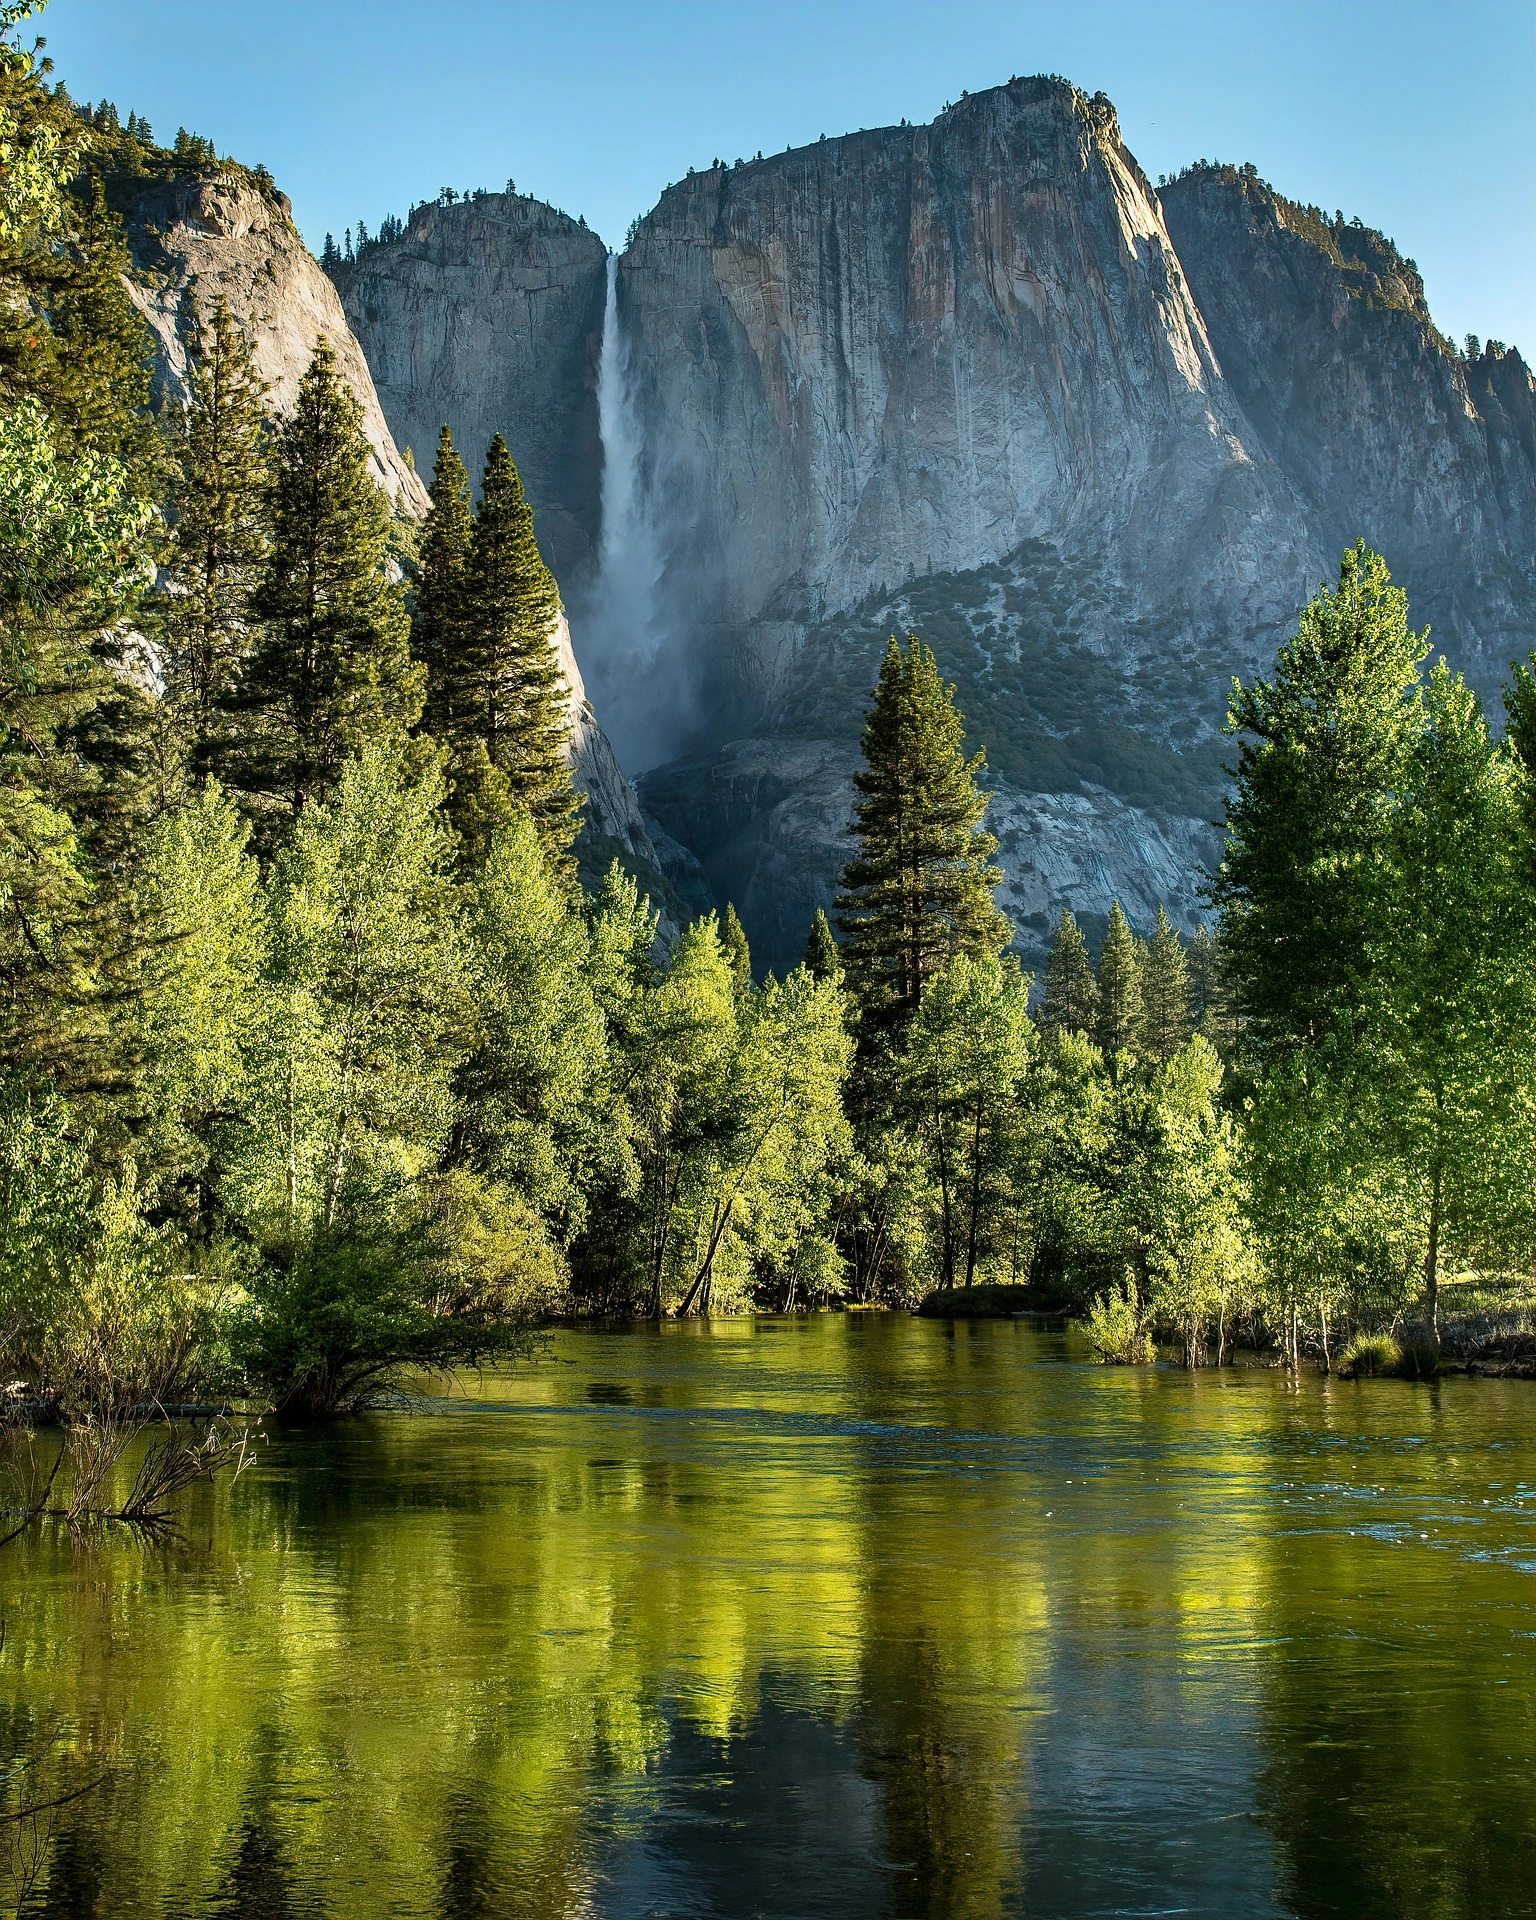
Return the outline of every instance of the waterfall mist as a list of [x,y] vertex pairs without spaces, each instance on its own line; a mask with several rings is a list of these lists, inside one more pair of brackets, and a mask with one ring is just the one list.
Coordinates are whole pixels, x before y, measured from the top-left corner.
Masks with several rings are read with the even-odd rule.
[[630,349],[620,322],[617,255],[609,253],[606,266],[606,293],[597,393],[602,456],[601,530],[596,571],[577,607],[579,658],[599,720],[629,774],[639,773],[676,753],[688,734],[691,706],[675,625],[663,612],[663,557],[652,514],[644,445],[635,399]]

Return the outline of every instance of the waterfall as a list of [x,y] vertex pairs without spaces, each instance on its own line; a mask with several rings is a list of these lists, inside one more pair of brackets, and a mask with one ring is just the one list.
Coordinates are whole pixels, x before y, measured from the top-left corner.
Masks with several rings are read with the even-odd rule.
[[642,443],[628,350],[619,316],[617,255],[609,253],[606,264],[606,293],[597,387],[598,418],[602,460],[600,533],[596,568],[582,623],[582,660],[589,669],[602,719],[626,765],[636,772],[667,756],[674,727],[657,679],[669,677],[669,663],[658,659],[662,637],[658,610],[661,552],[647,507]]
[[629,370],[620,331],[617,301],[618,256],[610,251],[606,260],[606,294],[597,391],[600,442],[603,454],[599,579],[617,581],[632,572],[636,555],[643,544],[639,507],[639,441],[629,391]]
[[673,603],[663,588],[662,545],[650,506],[655,450],[644,443],[629,342],[620,315],[617,255],[607,256],[604,316],[598,364],[597,409],[602,460],[599,534],[595,563],[573,621],[581,664],[599,719],[628,771],[637,774],[673,756],[686,738],[696,704],[685,666],[686,648]]

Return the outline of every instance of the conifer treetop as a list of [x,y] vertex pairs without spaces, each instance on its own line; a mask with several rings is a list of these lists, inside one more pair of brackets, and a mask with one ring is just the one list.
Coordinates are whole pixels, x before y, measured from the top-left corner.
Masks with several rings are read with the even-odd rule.
[[347,758],[370,742],[404,735],[421,712],[421,674],[410,662],[403,588],[386,574],[391,522],[389,502],[371,477],[361,409],[337,371],[334,351],[321,335],[291,412],[273,433],[266,507],[271,543],[251,607],[263,630],[230,704],[253,722],[235,755],[231,773],[261,820],[277,807],[295,817],[313,796],[331,791]]
[[1094,1034],[1098,1018],[1098,988],[1086,940],[1071,910],[1062,908],[1046,968],[1040,1022],[1047,1032]]
[[889,642],[863,735],[864,768],[853,777],[858,800],[850,830],[862,845],[845,869],[838,909],[844,936],[842,960],[867,1030],[893,1038],[905,1029],[934,975],[956,955],[997,955],[1012,939],[1013,927],[992,899],[1003,874],[991,861],[998,842],[982,825],[989,798],[977,783],[986,763],[984,751],[965,757],[962,718],[954,704],[954,689],[941,680],[933,653],[913,634],[904,649],[893,636]]
[[510,801],[530,814],[546,852],[570,868],[569,852],[577,833],[582,800],[571,780],[569,694],[554,642],[561,609],[558,589],[536,546],[533,512],[503,435],[495,435],[488,453],[468,561],[464,628],[458,647],[457,690],[450,696],[457,710],[461,697],[466,717],[460,724],[482,739],[491,765],[504,776]]

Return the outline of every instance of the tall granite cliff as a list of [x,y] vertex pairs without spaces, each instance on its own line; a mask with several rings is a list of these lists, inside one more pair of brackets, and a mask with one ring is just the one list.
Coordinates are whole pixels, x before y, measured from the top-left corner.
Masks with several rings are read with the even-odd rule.
[[1157,648],[1183,650],[1220,631],[1241,649],[1287,616],[1316,567],[1285,482],[1246,446],[1247,425],[1227,393],[1152,189],[1121,142],[1114,110],[1061,82],[1030,80],[964,100],[931,126],[862,133],[735,169],[712,169],[668,190],[624,256],[621,286],[653,487],[666,501],[663,560],[688,625],[744,710],[778,692],[811,624],[926,572],[961,573],[991,564],[1029,540],[1049,542],[1085,589],[1078,625],[1091,648],[1121,656],[1127,616],[1155,630]]
[[600,515],[601,460],[590,364],[603,319],[606,248],[593,232],[535,200],[509,192],[417,207],[399,240],[369,247],[336,275],[349,321],[366,346],[373,377],[398,442],[412,447],[418,463],[428,471],[441,426],[447,421],[472,477],[477,479],[492,435],[506,433],[535,510],[540,544],[551,565],[566,580],[588,555]]
[[[1057,80],[1024,80],[961,100],[930,126],[881,129],[690,177],[667,190],[619,262],[611,322],[622,334],[623,410],[596,440],[604,310],[600,245],[552,210],[489,200],[429,211],[343,283],[396,437],[446,418],[471,445],[502,424],[540,505],[570,519],[556,561],[597,710],[618,719],[658,850],[684,897],[737,900],[761,960],[780,967],[797,957],[812,910],[833,898],[861,716],[887,633],[914,628],[935,645],[991,766],[1008,904],[1033,955],[1063,903],[1094,920],[1118,895],[1144,923],[1160,900],[1190,925],[1221,804],[1221,727],[1230,675],[1261,669],[1345,544],[1361,535],[1384,550],[1444,649],[1488,690],[1536,626],[1536,492],[1531,374],[1511,351],[1465,360],[1433,329],[1416,271],[1379,234],[1286,203],[1248,172],[1202,167],[1159,194],[1124,146],[1112,107]],[[603,466],[619,426],[649,553],[638,572],[655,606],[633,605],[600,566]]]

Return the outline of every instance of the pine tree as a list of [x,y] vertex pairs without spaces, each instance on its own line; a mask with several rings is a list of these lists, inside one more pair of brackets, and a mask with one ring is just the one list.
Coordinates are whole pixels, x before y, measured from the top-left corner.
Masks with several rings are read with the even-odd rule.
[[337,374],[334,352],[321,337],[292,411],[274,433],[266,507],[271,543],[251,611],[264,625],[228,705],[245,722],[245,736],[228,755],[229,776],[255,817],[258,842],[269,848],[309,801],[332,791],[347,758],[366,744],[403,735],[419,715],[421,673],[410,663],[403,590],[384,573],[391,526],[388,503],[368,472],[369,452],[359,406]]
[[178,755],[184,754],[194,779],[208,772],[213,736],[249,645],[249,608],[266,548],[261,508],[266,481],[263,402],[267,389],[253,367],[249,346],[220,295],[210,320],[191,337],[190,404],[171,419],[171,445],[180,470],[173,496],[175,524],[166,570],[168,591],[161,600],[166,701]]
[[482,739],[491,765],[505,775],[511,802],[528,812],[549,855],[566,863],[579,826],[580,798],[573,787],[567,755],[570,733],[567,689],[553,641],[560,608],[558,590],[534,542],[533,512],[503,437],[496,435],[489,449],[469,558],[468,608],[458,673],[445,674],[445,697],[465,728]]
[[119,228],[94,188],[83,201],[67,191],[79,130],[68,102],[47,89],[36,57],[7,48],[0,58],[0,117],[7,154],[0,172],[0,1065],[42,1071],[75,1095],[109,1090],[127,1068],[114,1014],[131,998],[142,955],[135,914],[124,884],[143,819],[149,698],[123,672],[135,605],[152,577],[150,525],[161,476],[158,435],[148,413],[148,334],[121,281],[127,256]]
[[728,902],[721,931],[721,941],[738,995],[744,995],[750,992],[752,984],[752,965],[748,940],[733,903]]
[[50,479],[45,519],[69,547],[69,521],[83,534],[92,522],[138,505],[137,552],[119,551],[112,566],[99,548],[73,579],[56,563],[28,584],[16,568],[17,545],[30,546],[44,500],[8,490],[0,600],[11,601],[0,613],[0,756],[25,762],[20,780],[69,814],[87,859],[98,858],[110,875],[122,872],[145,815],[152,701],[130,669],[137,638],[130,617],[151,577],[146,517],[165,486],[163,445],[150,411],[150,335],[124,287],[129,263],[120,223],[107,207],[99,180],[87,175],[69,187],[80,161],[79,124],[71,104],[44,84],[45,61],[11,47],[0,60],[0,118],[8,157],[0,168],[0,409],[24,466],[42,449],[19,445],[44,436],[49,465],[74,503],[69,509]]
[[1207,1039],[1224,1061],[1230,1062],[1234,1056],[1240,1031],[1240,1023],[1234,1010],[1225,955],[1220,941],[1203,923],[1197,930],[1187,952],[1190,987],[1190,1015],[1193,1031]]
[[1099,1006],[1097,985],[1085,938],[1071,911],[1062,909],[1045,972],[1041,1022],[1046,1031],[1059,1035],[1070,1033],[1092,1034],[1097,1028]]
[[863,735],[864,769],[853,777],[858,800],[850,831],[861,841],[860,853],[844,869],[838,907],[843,931],[842,960],[859,1005],[866,1052],[877,1040],[893,1041],[903,1034],[934,975],[959,953],[979,958],[997,955],[1011,940],[1011,925],[992,900],[1002,872],[991,864],[997,841],[981,827],[989,798],[976,785],[986,755],[964,756],[962,719],[930,651],[913,635],[905,651],[891,638]]
[[461,651],[465,638],[469,564],[474,528],[472,496],[468,476],[446,424],[441,429],[430,492],[432,505],[422,526],[411,652],[427,674],[423,726],[448,745],[460,745],[477,730],[478,707],[465,684]]
[[1094,1037],[1107,1059],[1112,1060],[1117,1053],[1136,1049],[1142,1024],[1142,989],[1136,941],[1117,900],[1112,903],[1098,965],[1098,1015]]
[[1504,693],[1507,721],[1507,738],[1518,767],[1525,824],[1525,856],[1522,877],[1528,890],[1525,906],[1528,912],[1536,911],[1536,650],[1532,650],[1526,663],[1515,663],[1511,681]]
[[1144,1052],[1152,1059],[1167,1061],[1186,1043],[1193,1029],[1190,1014],[1190,971],[1182,940],[1159,903],[1156,930],[1145,951],[1141,967],[1142,1014],[1141,1043]]
[[841,956],[824,909],[818,907],[809,932],[803,963],[816,981],[842,977]]

